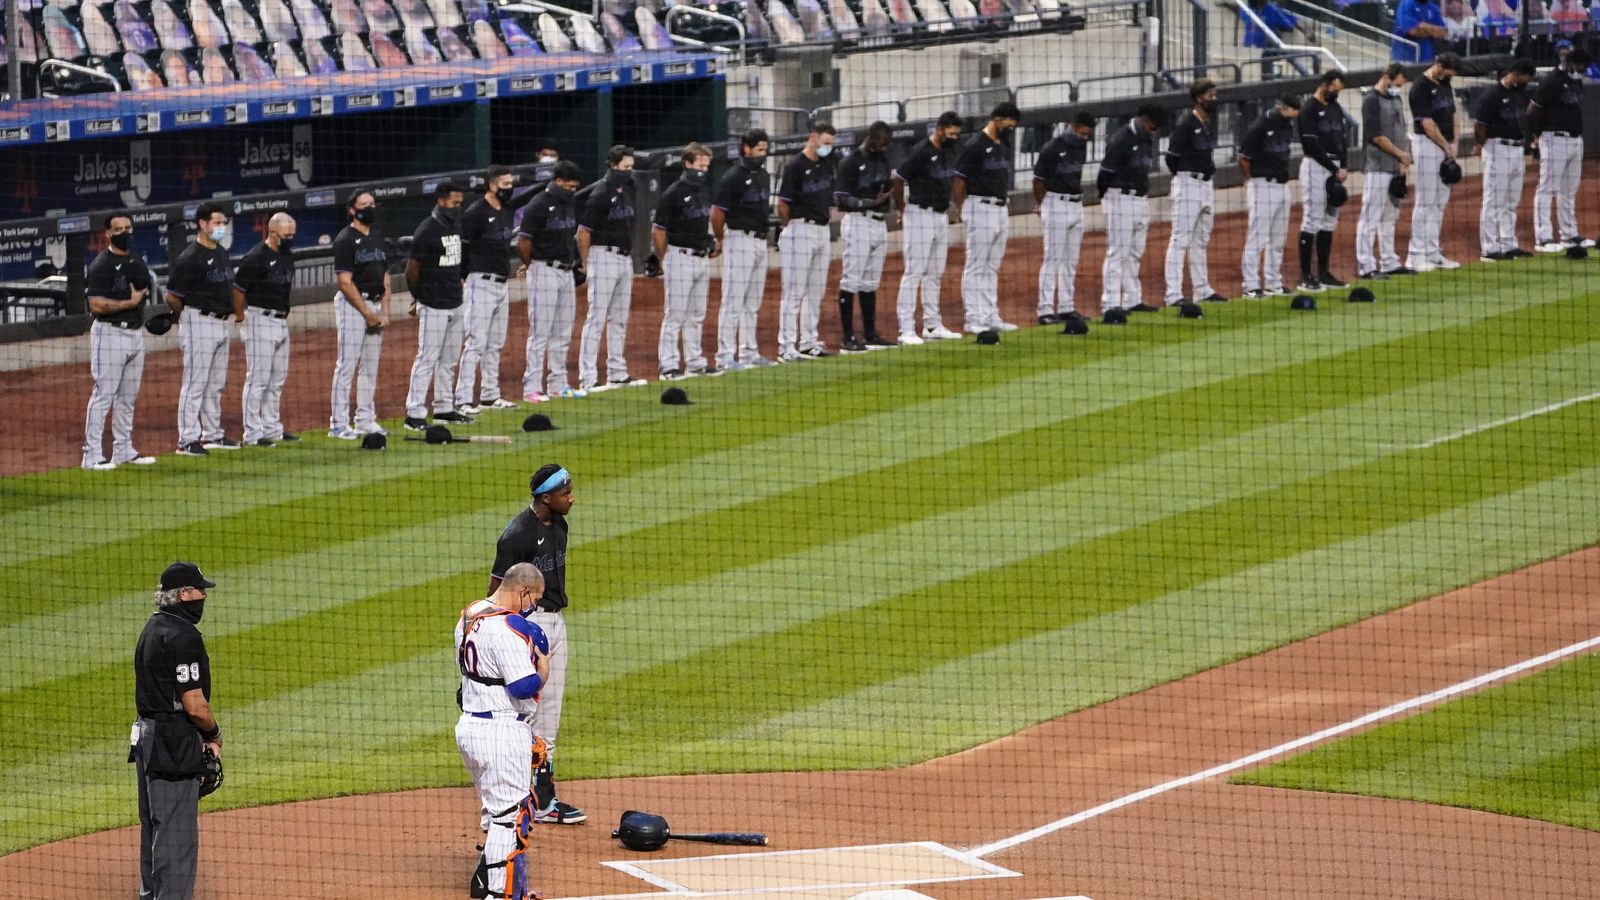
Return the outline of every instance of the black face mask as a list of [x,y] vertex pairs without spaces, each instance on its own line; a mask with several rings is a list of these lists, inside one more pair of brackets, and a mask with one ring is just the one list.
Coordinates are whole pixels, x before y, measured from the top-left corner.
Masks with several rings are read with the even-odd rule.
[[435,207],[434,214],[442,223],[449,225],[453,225],[457,223],[459,219],[459,210],[454,208]]
[[131,245],[132,232],[122,232],[110,236],[109,242],[111,246],[120,251],[127,251]]
[[632,171],[612,170],[607,173],[606,179],[607,184],[613,187],[622,187],[630,183],[632,179]]
[[1219,103],[1215,100],[1209,100],[1202,103],[1202,110],[1209,115],[1214,115],[1218,109]]
[[279,245],[278,252],[282,255],[287,256],[292,254],[295,236],[282,236],[279,240]]
[[701,183],[705,180],[706,174],[705,170],[683,169],[682,180],[691,184],[697,184]]
[[193,601],[181,602],[164,608],[164,610],[180,618],[195,624],[199,623],[203,615],[205,599]]
[[370,225],[375,221],[376,213],[376,207],[372,206],[355,210],[353,217],[355,221],[365,225]]
[[495,194],[497,201],[503,204],[508,202],[513,198],[514,188],[500,188],[496,189]]
[[753,157],[747,156],[742,158],[742,163],[748,170],[755,171],[762,169],[764,167],[765,157]]

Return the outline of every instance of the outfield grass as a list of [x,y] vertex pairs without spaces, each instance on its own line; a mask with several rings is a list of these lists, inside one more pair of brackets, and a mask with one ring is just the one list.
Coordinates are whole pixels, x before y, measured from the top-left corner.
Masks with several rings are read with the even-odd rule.
[[[131,774],[122,764],[131,705],[130,655],[158,570],[173,557],[196,558],[219,583],[203,623],[217,674],[214,703],[229,735],[229,780],[215,807],[467,781],[453,745],[451,627],[458,608],[481,592],[497,532],[524,501],[528,474],[551,459],[576,472],[569,623],[575,650],[560,762],[563,777],[897,765],[964,748],[1077,709],[1216,665],[1599,540],[1600,468],[1593,456],[1594,404],[1579,404],[1426,448],[1418,443],[1595,390],[1600,381],[1600,278],[1564,260],[1541,259],[1389,283],[1379,305],[1347,305],[1326,294],[1316,314],[1290,313],[1284,301],[1211,307],[1201,323],[1161,315],[1071,340],[1040,328],[1008,335],[1000,346],[931,345],[687,382],[695,407],[661,407],[649,388],[548,405],[561,431],[517,437],[515,446],[394,444],[381,455],[311,435],[301,445],[90,475],[74,470],[0,481],[0,672],[0,792],[0,851],[132,821]],[[512,432],[521,413],[489,414],[477,432]]]
[[1600,655],[1588,655],[1474,695],[1461,698],[1420,715],[1389,724],[1232,779],[1236,783],[1339,792],[1429,802],[1538,819],[1600,831],[1600,722],[1593,712],[1600,707]]

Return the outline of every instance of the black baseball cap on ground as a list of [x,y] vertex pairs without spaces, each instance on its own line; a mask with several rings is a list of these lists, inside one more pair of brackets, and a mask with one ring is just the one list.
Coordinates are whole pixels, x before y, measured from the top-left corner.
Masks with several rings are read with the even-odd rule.
[[683,389],[678,387],[670,387],[663,391],[660,400],[662,404],[669,405],[691,405],[692,403]]
[[171,564],[163,572],[160,579],[160,590],[169,591],[187,587],[206,589],[214,587],[215,583],[206,579],[196,564],[189,562],[179,561]]
[[548,431],[556,429],[549,417],[541,413],[533,413],[526,417],[522,424],[522,430],[526,432]]

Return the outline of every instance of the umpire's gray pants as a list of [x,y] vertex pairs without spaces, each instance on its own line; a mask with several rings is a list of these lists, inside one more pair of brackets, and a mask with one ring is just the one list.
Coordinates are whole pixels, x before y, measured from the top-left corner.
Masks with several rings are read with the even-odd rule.
[[140,900],[188,900],[193,897],[199,846],[198,825],[199,779],[169,780],[146,777],[143,759],[136,761],[138,784],[138,811],[140,822]]
[[529,291],[528,307],[530,322],[530,334],[527,342],[523,390],[525,397],[536,392],[554,395],[568,389],[568,354],[575,317],[575,286],[572,272],[536,260],[529,265],[526,277]]
[[184,366],[179,397],[178,422],[178,444],[182,446],[198,441],[213,441],[224,437],[221,422],[221,395],[226,379],[229,356],[230,324],[227,320],[202,315],[194,307],[185,307],[180,315],[179,342],[183,354]]
[[686,249],[673,246],[662,259],[665,305],[658,346],[659,365],[662,373],[683,367],[687,372],[702,372],[707,367],[703,353],[703,325],[706,313],[709,284],[709,260]]
[[113,446],[110,462],[127,462],[139,455],[131,443],[135,402],[141,385],[145,351],[145,339],[141,329],[123,329],[107,323],[95,322],[90,329],[90,365],[94,384],[87,410],[82,465],[90,467],[107,459],[102,455],[104,427],[108,414],[112,416]]
[[286,381],[289,355],[289,328],[286,320],[267,315],[255,308],[248,308],[242,333],[247,359],[247,371],[243,394],[244,443],[252,443],[264,438],[274,440],[281,439],[284,433],[280,412],[282,392]]
[[501,398],[499,376],[500,358],[507,334],[509,311],[509,292],[507,280],[475,272],[468,275],[464,284],[464,317],[465,339],[455,391],[455,403],[457,407],[473,404],[475,383],[481,370],[482,376],[476,403],[491,404]]
[[588,311],[581,336],[579,359],[579,385],[586,390],[598,384],[598,356],[602,335],[607,343],[607,382],[615,384],[625,383],[629,376],[625,355],[626,331],[631,305],[631,292],[634,274],[631,257],[607,246],[591,246],[588,261]]
[[406,403],[408,417],[422,419],[428,416],[428,393],[431,382],[433,393],[433,411],[441,413],[454,410],[453,391],[455,367],[460,355],[462,343],[462,308],[436,309],[419,303],[417,309],[419,319],[417,351],[411,373]]

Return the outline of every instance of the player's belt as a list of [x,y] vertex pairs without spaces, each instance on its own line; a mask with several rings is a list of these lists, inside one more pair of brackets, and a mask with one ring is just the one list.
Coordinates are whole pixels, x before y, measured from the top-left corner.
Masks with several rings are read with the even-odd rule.
[[1522,147],[1522,141],[1517,139],[1511,139],[1495,137],[1488,139],[1488,142],[1505,146]]
[[489,281],[493,283],[507,283],[507,276],[484,272],[470,272],[468,278],[475,276],[483,280]]
[[126,330],[137,330],[141,327],[138,323],[132,322],[95,318],[95,324],[101,324]]
[[760,231],[748,229],[729,227],[728,230],[735,233],[743,235],[747,237],[760,239],[765,236]]
[[534,262],[562,271],[569,271],[574,268],[573,263],[566,261],[547,259],[535,259]]
[[948,211],[920,204],[911,203],[907,206],[933,214],[944,214]]
[[1189,170],[1181,170],[1174,174],[1181,177],[1204,182],[1208,182],[1212,180],[1212,174]]
[[829,223],[828,218],[818,218],[804,217],[798,220],[791,220],[790,226],[798,224],[815,226],[820,227],[826,227]]
[[703,258],[709,257],[711,251],[707,249],[685,247],[680,245],[670,245],[669,249],[680,254]]
[[280,320],[287,318],[289,312],[257,306],[252,306],[248,308],[256,314]]
[[1573,138],[1581,137],[1579,135],[1571,132],[1558,130],[1553,130],[1545,133],[1560,137]]
[[231,314],[202,309],[196,309],[196,312],[200,315],[216,319],[225,321],[231,318]]
[[1082,193],[1047,192],[1048,196],[1060,198],[1068,202],[1079,203],[1082,201]]
[[1257,176],[1252,180],[1264,181],[1276,184],[1287,184],[1288,180],[1287,176]]
[[846,215],[859,215],[877,221],[885,221],[886,217],[885,213],[877,211],[861,210],[849,210]]
[[1120,194],[1128,196],[1145,196],[1145,192],[1138,189],[1122,187],[1109,187],[1106,192],[1109,194]]
[[974,195],[969,195],[970,199],[982,204],[1003,207],[1008,203],[1005,199],[993,197]]
[[591,244],[591,249],[598,250],[622,257],[626,257],[631,254],[619,247],[603,244]]
[[532,718],[524,713],[520,713],[513,711],[485,711],[483,712],[466,712],[468,716],[481,719],[511,719],[528,724],[532,724]]

